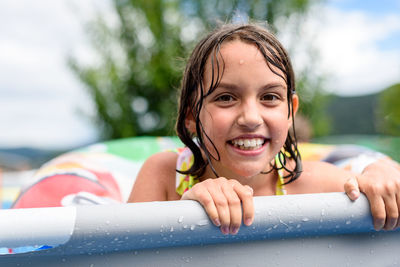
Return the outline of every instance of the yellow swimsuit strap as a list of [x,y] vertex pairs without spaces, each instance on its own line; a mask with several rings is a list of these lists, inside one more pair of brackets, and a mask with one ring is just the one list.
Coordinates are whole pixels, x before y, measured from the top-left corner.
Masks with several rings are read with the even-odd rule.
[[[197,183],[199,182],[199,179],[195,176],[188,174],[182,174],[178,172],[176,174],[176,191],[179,195],[183,195],[183,193],[187,191],[191,188]],[[182,149],[178,149],[177,153],[179,154],[177,162],[177,170],[185,171],[189,169],[193,165],[194,161],[194,157],[193,155],[188,148],[184,148]]]
[[284,156],[280,153],[278,153],[275,157],[275,164],[277,168],[278,178],[276,185],[276,190],[275,195],[286,195],[287,193],[284,184],[285,184],[284,179],[283,171],[283,167],[281,163],[280,158],[280,157]]
[[[184,195],[182,194],[191,188],[195,185],[195,184],[199,182],[199,179],[195,176],[187,174],[188,175],[177,173],[177,183],[176,192],[180,195]],[[276,195],[285,195],[286,191],[284,187],[284,183],[283,172],[282,166],[280,162],[279,158],[279,154],[275,156],[275,164],[278,170],[277,169],[278,175],[278,179],[276,185]],[[180,161],[180,166],[176,166],[178,170],[187,170],[192,166],[194,159],[193,153],[192,155],[181,162]]]

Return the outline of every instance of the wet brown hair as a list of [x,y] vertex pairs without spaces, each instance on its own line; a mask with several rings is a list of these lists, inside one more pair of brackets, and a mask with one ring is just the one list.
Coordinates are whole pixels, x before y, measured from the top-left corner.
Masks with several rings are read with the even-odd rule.
[[[272,33],[262,26],[251,24],[240,25],[236,24],[226,24],[217,28],[200,41],[194,49],[188,60],[181,84],[178,114],[176,125],[176,130],[178,135],[181,140],[192,152],[194,156],[194,162],[190,169],[186,171],[177,170],[178,172],[197,176],[203,175],[208,164],[216,176],[219,177],[211,163],[211,158],[219,161],[219,154],[213,143],[204,131],[199,115],[202,108],[204,98],[211,94],[218,86],[223,74],[224,63],[219,60],[220,50],[222,44],[230,41],[237,40],[256,45],[258,49],[264,57],[268,66],[272,72],[282,78],[285,82],[287,86],[288,112],[288,117],[292,117],[292,127],[294,130],[294,112],[292,106],[292,97],[295,93],[294,72],[288,54],[281,44]],[[285,177],[290,179],[285,183],[289,183],[299,177],[302,170],[301,158],[297,146],[297,141],[295,131],[290,131],[287,136],[280,158],[283,167],[289,174]],[[211,82],[210,87],[204,90],[203,85],[204,73],[206,64],[209,57],[212,65]],[[196,126],[196,134],[193,134],[186,129],[185,121],[189,116],[193,116]],[[204,138],[208,139],[217,153],[217,157],[215,157],[209,152],[204,144]],[[296,166],[292,169],[287,169],[286,164],[288,158],[294,159]],[[277,169],[276,163],[270,170]],[[202,158],[204,153],[206,159]]]

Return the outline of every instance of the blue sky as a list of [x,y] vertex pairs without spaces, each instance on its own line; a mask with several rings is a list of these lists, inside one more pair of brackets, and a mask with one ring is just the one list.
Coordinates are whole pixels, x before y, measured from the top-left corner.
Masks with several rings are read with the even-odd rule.
[[[377,92],[395,83],[400,82],[400,0],[382,1],[340,0],[326,1],[312,11],[305,25],[303,40],[309,41],[304,45],[311,45],[317,49],[319,56],[316,71],[327,76],[326,87],[329,91],[337,94],[347,96],[368,94]],[[310,59],[302,57],[301,53],[294,53],[293,60],[295,66],[301,67],[303,62]],[[302,44],[298,43],[300,49]]]
[[327,2],[328,4],[343,10],[361,10],[373,14],[380,14],[384,15],[391,12],[399,14],[400,8],[400,0],[378,0],[380,1],[374,0],[332,0]]
[[[377,16],[386,16],[389,14],[400,16],[400,0],[379,0],[381,1],[373,0],[367,0],[363,1],[359,0],[335,0],[331,1],[328,1],[328,5],[342,10],[349,11],[360,11],[372,17]],[[400,30],[392,34],[385,39],[377,43],[378,46],[383,49],[394,49],[400,47]]]
[[[65,64],[67,55],[72,54],[76,55],[85,63],[93,62],[94,57],[83,31],[81,21],[93,16],[93,11],[98,9],[109,13],[108,1],[50,0],[33,1],[27,0],[6,0],[0,3],[0,73],[0,147],[32,146],[42,148],[69,148],[93,142],[97,139],[96,130],[89,118],[94,109],[82,85]],[[400,0],[383,1],[341,0],[331,0],[311,13],[304,29],[304,37],[317,48],[321,56],[318,71],[330,75],[326,86],[330,91],[343,95],[356,95],[374,93],[400,80]],[[294,65],[300,68],[307,59],[298,54],[293,57]]]

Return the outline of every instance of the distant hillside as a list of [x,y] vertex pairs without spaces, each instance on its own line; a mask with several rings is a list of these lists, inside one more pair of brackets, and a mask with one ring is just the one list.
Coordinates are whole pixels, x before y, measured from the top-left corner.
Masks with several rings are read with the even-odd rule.
[[351,134],[378,134],[375,123],[375,115],[378,105],[379,94],[372,94],[370,95],[351,97],[347,97],[333,96],[332,99],[327,108],[329,114],[332,122],[332,126],[330,134],[334,135]]
[[48,161],[58,155],[65,151],[51,150],[46,150],[30,148],[0,148],[0,168],[6,171],[16,171],[32,169],[40,167],[44,163]]

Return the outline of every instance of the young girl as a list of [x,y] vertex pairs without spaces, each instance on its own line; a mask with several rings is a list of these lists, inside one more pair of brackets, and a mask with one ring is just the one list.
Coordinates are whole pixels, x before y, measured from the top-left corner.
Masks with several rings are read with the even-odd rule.
[[286,51],[274,36],[264,28],[254,25],[225,25],[215,30],[198,43],[190,57],[183,78],[180,96],[179,111],[176,128],[178,135],[186,147],[176,152],[168,151],[155,154],[145,162],[138,176],[128,202],[179,200],[195,200],[201,203],[211,220],[225,234],[237,234],[243,218],[244,225],[250,226],[254,218],[253,196],[330,192],[339,192],[344,190],[353,201],[358,198],[360,190],[366,194],[369,199],[376,229],[393,229],[398,226],[400,199],[400,168],[389,160],[383,159],[365,168],[362,174],[358,175],[323,162],[302,162],[299,153],[295,134],[290,134],[289,129],[294,123],[294,118],[299,106],[299,99],[295,91],[294,75],[290,61]]

